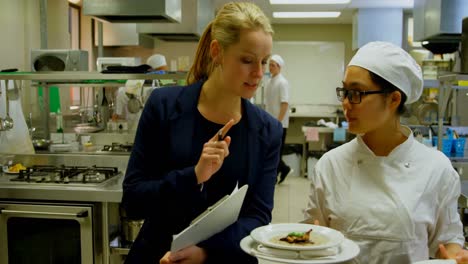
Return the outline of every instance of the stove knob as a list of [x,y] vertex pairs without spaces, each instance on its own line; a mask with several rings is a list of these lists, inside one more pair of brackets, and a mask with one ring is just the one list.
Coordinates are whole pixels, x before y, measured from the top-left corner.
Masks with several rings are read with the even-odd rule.
[[56,176],[55,174],[54,181],[58,183],[59,182],[61,181],[60,175],[57,174]]
[[44,179],[45,182],[51,182],[51,177],[49,176],[45,176]]
[[69,183],[70,181],[69,177],[67,176],[65,176],[63,180],[64,183]]

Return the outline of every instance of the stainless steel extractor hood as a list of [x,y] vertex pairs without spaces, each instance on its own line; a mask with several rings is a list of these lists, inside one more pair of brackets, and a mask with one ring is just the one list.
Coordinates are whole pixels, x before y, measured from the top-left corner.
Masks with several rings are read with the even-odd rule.
[[468,13],[468,1],[464,0],[414,0],[414,8],[413,12],[414,20],[414,39],[417,41],[431,41],[435,43],[457,43],[461,40],[462,24],[462,20]]
[[180,23],[182,14],[181,11],[181,4],[182,0],[83,0],[83,14],[85,15],[92,16],[105,21],[119,23]]
[[198,41],[208,23],[214,18],[214,9],[213,0],[183,0],[182,5],[182,20],[180,24],[171,23],[171,24],[158,23],[148,24],[137,24],[137,32],[141,34],[145,34],[153,36],[166,41]]

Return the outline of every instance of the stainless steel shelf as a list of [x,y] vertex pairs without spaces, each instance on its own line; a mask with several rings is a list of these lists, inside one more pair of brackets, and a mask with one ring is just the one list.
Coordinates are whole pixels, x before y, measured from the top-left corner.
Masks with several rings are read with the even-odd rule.
[[50,83],[56,82],[63,83],[72,83],[87,81],[91,83],[94,80],[125,80],[132,79],[136,80],[141,79],[149,80],[158,79],[185,79],[188,73],[184,72],[179,72],[164,74],[105,74],[97,72],[73,71],[68,72],[43,72],[21,73],[0,73],[0,80],[28,80],[45,82]]

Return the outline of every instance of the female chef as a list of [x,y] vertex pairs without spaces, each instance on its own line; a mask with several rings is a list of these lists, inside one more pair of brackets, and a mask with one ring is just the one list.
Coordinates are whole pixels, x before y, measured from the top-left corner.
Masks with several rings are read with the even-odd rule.
[[384,42],[371,42],[360,48],[347,67],[342,84],[343,88],[336,88],[337,97],[341,101],[350,132],[357,135],[355,139],[326,153],[315,166],[306,214],[307,222],[319,221],[319,223],[340,231],[360,246],[361,252],[354,262],[377,264],[396,263],[403,264],[433,258],[456,258],[459,263],[468,263],[467,252],[461,248],[464,242],[461,222],[457,209],[457,201],[460,194],[460,180],[449,159],[441,152],[429,148],[415,140],[410,129],[400,124],[400,116],[405,110],[404,104],[417,101],[422,92],[423,84],[421,69],[411,57],[402,49],[392,44]]
[[[154,90],[146,104],[139,122],[134,145],[123,184],[123,194],[122,203],[128,215],[137,218],[145,218],[144,224],[126,259],[127,263],[217,263],[257,263],[256,259],[243,252],[240,247],[240,240],[249,234],[255,228],[270,223],[273,206],[273,196],[280,151],[282,131],[281,124],[266,112],[250,103],[247,99],[253,96],[261,80],[272,49],[272,28],[267,17],[258,7],[250,2],[233,2],[225,5],[219,10],[214,20],[210,22],[199,42],[193,65],[188,75],[188,86],[166,87]],[[169,252],[173,234],[177,234],[189,225],[194,218],[227,194],[231,193],[237,184],[240,188],[247,183],[249,187],[238,220],[219,233],[199,243],[176,252]],[[222,135],[217,135],[221,129]]]

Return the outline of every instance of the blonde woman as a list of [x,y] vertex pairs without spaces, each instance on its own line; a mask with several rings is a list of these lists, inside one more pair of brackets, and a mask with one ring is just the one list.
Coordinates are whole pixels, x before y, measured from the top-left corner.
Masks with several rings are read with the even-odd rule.
[[[122,204],[130,217],[146,219],[144,224],[126,259],[126,263],[229,263],[257,263],[256,259],[244,253],[239,246],[240,240],[255,228],[270,223],[273,204],[273,198],[282,132],[281,124],[267,113],[251,104],[247,99],[253,96],[262,77],[271,52],[273,31],[267,18],[259,8],[251,3],[228,3],[221,8],[213,21],[209,24],[200,40],[194,62],[187,79],[188,86],[156,89],[151,95],[142,113],[123,186],[124,190]],[[176,252],[169,253],[172,235],[180,232],[201,212],[234,189],[237,183],[238,187],[248,184],[249,188],[237,222],[207,240]],[[222,140],[216,134],[222,130]]]

